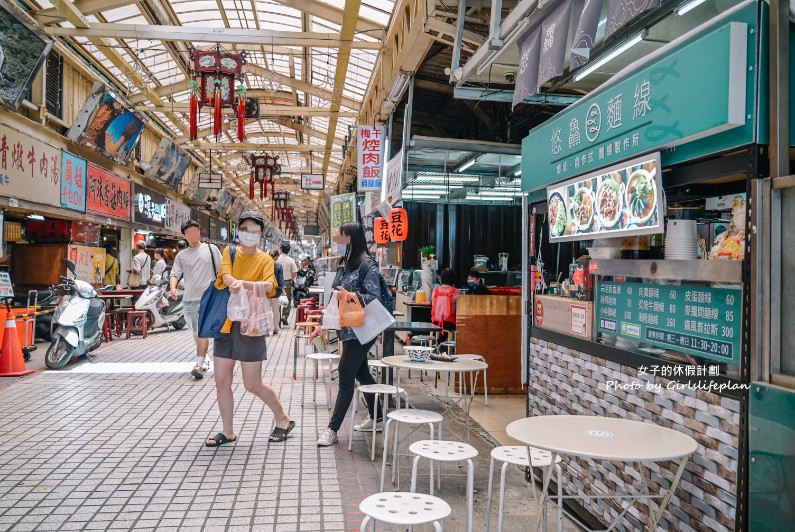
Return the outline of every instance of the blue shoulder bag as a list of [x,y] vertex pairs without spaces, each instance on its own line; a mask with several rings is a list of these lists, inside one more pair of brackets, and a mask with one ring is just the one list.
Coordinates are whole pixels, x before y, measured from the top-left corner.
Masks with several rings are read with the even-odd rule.
[[[215,279],[203,293],[200,303],[200,307],[198,321],[199,326],[198,337],[215,339],[220,338],[225,334],[221,330],[227,318],[227,305],[230,295],[230,291],[228,287],[218,290],[215,286]],[[234,265],[236,253],[236,247],[230,247],[230,256],[232,265]],[[213,257],[211,248],[211,258]]]

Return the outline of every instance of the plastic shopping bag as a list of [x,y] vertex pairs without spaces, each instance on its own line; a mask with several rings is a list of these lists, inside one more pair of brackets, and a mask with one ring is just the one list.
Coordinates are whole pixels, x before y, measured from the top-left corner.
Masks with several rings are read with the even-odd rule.
[[326,304],[322,318],[322,328],[330,330],[340,330],[339,302],[336,291],[332,291],[332,294],[327,305]]
[[338,295],[339,303],[340,327],[362,327],[365,323],[365,312],[357,294],[354,292],[350,292],[340,288]]
[[255,283],[255,289],[248,295],[249,312],[248,317],[241,322],[240,330],[242,335],[249,336],[269,336],[273,332],[274,326],[274,319],[270,303],[264,288],[264,283]]
[[242,288],[235,292],[231,292],[227,305],[227,315],[230,321],[234,321],[243,322],[249,315],[249,303],[246,289]]

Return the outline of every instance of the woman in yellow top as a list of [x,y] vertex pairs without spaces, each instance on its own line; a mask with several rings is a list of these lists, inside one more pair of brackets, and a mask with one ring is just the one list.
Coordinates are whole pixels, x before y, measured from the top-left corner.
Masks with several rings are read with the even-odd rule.
[[[237,437],[233,428],[234,399],[232,389],[233,374],[236,361],[240,361],[245,389],[260,398],[273,411],[275,426],[270,437],[270,442],[282,442],[296,425],[285,412],[273,388],[265,384],[262,379],[262,361],[266,360],[266,347],[265,336],[253,337],[243,335],[240,331],[240,323],[227,320],[221,332],[226,333],[223,337],[214,340],[214,367],[217,398],[224,431],[207,440],[206,445],[212,447],[236,441]],[[256,285],[261,283],[270,298],[275,295],[276,284],[273,259],[266,253],[256,248],[265,225],[261,215],[255,211],[247,211],[239,218],[239,245],[236,250],[235,260],[233,265],[229,248],[225,249],[215,285],[220,289],[227,287],[233,292],[241,290],[254,290]]]

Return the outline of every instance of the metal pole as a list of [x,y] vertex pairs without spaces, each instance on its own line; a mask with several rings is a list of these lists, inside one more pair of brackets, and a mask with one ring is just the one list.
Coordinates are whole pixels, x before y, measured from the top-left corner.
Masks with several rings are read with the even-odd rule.
[[770,59],[770,170],[772,178],[789,175],[789,125],[789,94],[790,90],[789,83],[789,1],[781,0],[770,0],[770,15],[769,19],[770,33],[769,45]]
[[414,77],[413,73],[409,81],[408,96],[406,106],[404,112],[403,137],[402,155],[403,157],[403,174],[401,177],[401,188],[405,186],[408,169],[408,152],[411,135],[411,129],[414,89]]
[[461,49],[463,46],[463,37],[467,0],[460,0],[459,4],[457,25],[456,38],[453,47],[451,64],[450,79],[451,83],[456,81],[455,75],[456,71],[460,66]]

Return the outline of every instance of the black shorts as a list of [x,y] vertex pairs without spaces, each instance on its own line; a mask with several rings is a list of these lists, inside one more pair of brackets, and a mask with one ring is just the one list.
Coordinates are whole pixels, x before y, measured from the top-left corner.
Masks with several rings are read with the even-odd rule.
[[266,346],[266,336],[251,337],[241,334],[240,329],[240,322],[232,322],[231,332],[219,338],[214,340],[214,357],[230,359],[243,362],[252,362],[263,361],[267,359]]

